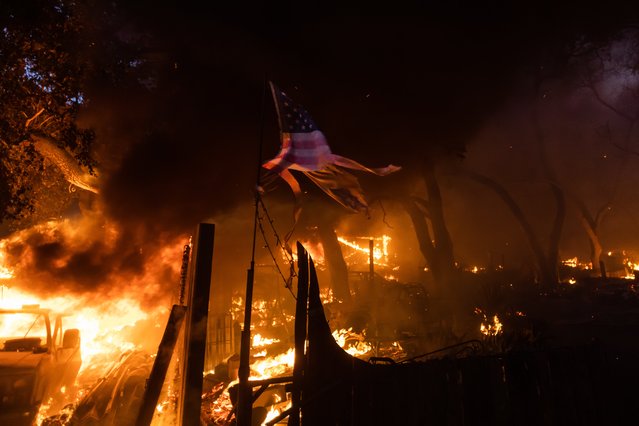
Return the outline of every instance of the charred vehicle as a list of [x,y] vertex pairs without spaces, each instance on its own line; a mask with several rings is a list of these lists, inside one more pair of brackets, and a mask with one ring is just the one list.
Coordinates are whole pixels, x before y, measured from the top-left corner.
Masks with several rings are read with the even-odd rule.
[[0,309],[0,424],[23,425],[33,424],[41,404],[46,403],[59,397],[64,387],[69,387],[73,385],[81,365],[80,336],[78,329],[63,330],[62,320],[65,314],[53,314],[47,309],[41,309],[37,304],[17,309]]

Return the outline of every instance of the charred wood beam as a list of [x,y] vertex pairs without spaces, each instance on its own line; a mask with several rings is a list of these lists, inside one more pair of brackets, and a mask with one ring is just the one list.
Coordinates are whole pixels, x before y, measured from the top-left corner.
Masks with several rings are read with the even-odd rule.
[[259,380],[253,380],[248,382],[251,387],[259,387],[265,385],[278,384],[285,383],[289,383],[293,381],[293,376],[284,376],[282,377],[277,377]]
[[263,384],[252,396],[252,403],[253,403],[267,390],[269,386],[268,384]]
[[[325,386],[317,391],[311,396],[309,398],[305,398],[303,402],[300,404],[300,408],[302,408],[307,404],[313,402],[314,400],[332,390],[342,383],[342,380],[338,380],[338,381]],[[271,426],[275,425],[293,413],[293,407],[292,407],[284,411],[264,425]],[[289,421],[289,426],[291,423],[290,418]]]
[[152,418],[155,410],[171,359],[183,320],[187,309],[185,306],[173,305],[165,331],[158,349],[157,355],[155,360],[148,380],[146,385],[142,403],[136,422],[136,426],[147,426],[151,424]]
[[240,356],[240,361],[238,373],[239,384],[238,391],[238,402],[236,408],[236,417],[238,426],[250,426],[252,415],[252,397],[251,395],[252,389],[249,384],[250,368],[250,348],[251,342],[250,331],[253,289],[255,266],[253,259],[247,272],[245,300],[244,325],[241,335]]
[[[265,422],[266,426],[271,426],[275,425],[290,415],[294,410],[293,406],[292,408],[287,409],[271,420],[266,423]],[[290,424],[290,419],[289,422]]]
[[200,420],[204,364],[205,358],[208,315],[212,268],[213,249],[215,225],[201,222],[198,227],[194,251],[192,284],[189,290],[187,319],[185,333],[185,346],[183,390],[181,404],[180,416],[183,426],[199,424]]
[[469,345],[477,345],[478,349],[482,347],[482,341],[475,339],[466,341],[447,346],[430,352],[401,360],[399,363],[402,364],[409,363],[428,356],[445,351],[458,347]]
[[302,395],[302,386],[305,364],[305,343],[307,335],[307,321],[309,274],[308,265],[309,261],[308,255],[301,243],[297,242],[298,264],[298,283],[295,322],[295,357],[293,375],[293,385],[291,414],[289,420],[289,425],[294,426],[299,426],[300,422],[300,403]]

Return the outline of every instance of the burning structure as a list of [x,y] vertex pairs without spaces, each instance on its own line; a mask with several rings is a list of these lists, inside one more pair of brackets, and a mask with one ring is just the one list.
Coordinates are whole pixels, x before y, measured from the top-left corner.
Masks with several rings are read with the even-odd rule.
[[[636,414],[622,383],[636,377],[637,281],[636,119],[638,78],[636,5],[538,5],[521,12],[510,6],[418,6],[407,16],[325,17],[313,10],[296,15],[276,12],[272,22],[231,22],[207,11],[114,1],[79,2],[6,0],[0,6],[0,309],[13,312],[28,304],[72,314],[61,321],[65,329],[79,330],[82,363],[74,383],[55,389],[53,402],[34,391],[27,418],[37,404],[36,422],[48,424],[122,424],[138,422],[171,425],[183,421],[183,409],[207,424],[247,424],[245,415],[264,422],[373,424],[564,423],[624,424]],[[196,222],[216,222],[216,254],[210,282],[210,301],[180,299],[180,256]],[[4,356],[34,359],[69,349],[53,326],[47,346],[30,339],[28,330],[9,329]],[[258,182],[257,223],[251,214],[255,142],[260,126],[270,172]],[[259,233],[253,270],[254,292],[243,291],[247,230],[257,224]],[[298,284],[305,257],[287,243],[299,239],[314,261],[316,287]],[[2,405],[26,396],[24,380],[2,380]],[[272,87],[276,108],[258,100],[264,72],[283,86]],[[186,331],[200,333],[193,344],[183,344]],[[308,289],[310,312],[298,303]],[[297,102],[312,108],[312,118]]]

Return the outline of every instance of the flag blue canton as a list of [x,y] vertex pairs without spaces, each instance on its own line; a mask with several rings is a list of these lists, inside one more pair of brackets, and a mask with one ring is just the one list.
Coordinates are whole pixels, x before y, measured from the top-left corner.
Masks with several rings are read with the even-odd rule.
[[290,133],[309,133],[319,129],[307,111],[301,106],[293,101],[282,91],[278,88],[275,89],[277,100],[277,105],[281,122],[281,130]]

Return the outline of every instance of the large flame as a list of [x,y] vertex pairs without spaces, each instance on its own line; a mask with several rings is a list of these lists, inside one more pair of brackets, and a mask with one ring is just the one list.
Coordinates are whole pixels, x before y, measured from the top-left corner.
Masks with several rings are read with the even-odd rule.
[[[124,330],[134,326],[139,322],[154,317],[160,318],[166,315],[166,308],[161,307],[153,311],[143,311],[134,294],[124,295],[117,299],[111,300],[97,300],[93,297],[56,296],[43,299],[37,296],[12,288],[8,288],[3,290],[3,295],[0,301],[0,308],[9,309],[19,309],[26,305],[52,309],[52,315],[61,314],[67,314],[62,319],[64,329],[76,328],[80,330],[81,338],[81,350],[83,361],[81,372],[90,369],[94,369],[102,363],[105,358],[116,357],[126,351],[136,347],[137,343],[133,342]],[[15,331],[15,322],[9,321],[4,321],[0,330],[0,335],[8,336]]]
[[[0,242],[0,308],[20,309],[25,305],[38,305],[41,309],[49,309],[52,322],[61,313],[63,330],[76,329],[80,330],[82,365],[74,389],[64,389],[69,402],[78,401],[117,361],[129,349],[142,349],[152,353],[156,350],[165,325],[171,303],[172,293],[177,293],[183,244],[188,240],[188,236],[174,237],[155,247],[138,245],[123,236],[121,228],[99,216],[89,214],[78,218],[45,222],[12,234]],[[0,336],[15,336],[18,325],[4,321],[0,326]],[[42,421],[48,414],[49,403],[44,400],[39,416]]]

